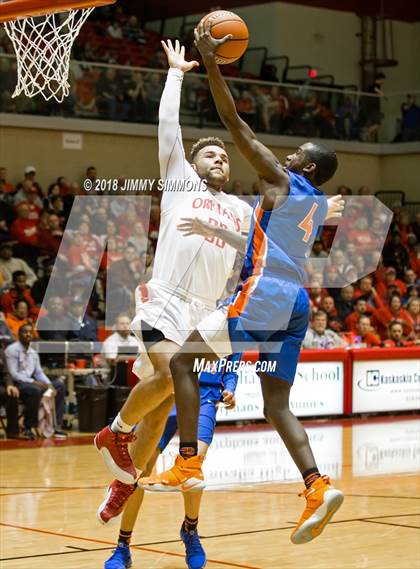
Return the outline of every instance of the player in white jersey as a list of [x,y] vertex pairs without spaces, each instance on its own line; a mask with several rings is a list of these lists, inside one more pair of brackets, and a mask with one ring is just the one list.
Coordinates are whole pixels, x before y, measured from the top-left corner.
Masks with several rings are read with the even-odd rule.
[[[161,178],[165,180],[180,180],[186,183],[184,191],[164,191],[161,203],[161,221],[152,278],[147,285],[142,285],[136,291],[136,314],[131,327],[145,348],[141,357],[140,374],[143,380],[134,387],[120,412],[110,427],[103,429],[95,438],[95,445],[102,454],[108,467],[119,481],[132,486],[110,497],[105,507],[112,506],[116,511],[122,506],[138,475],[131,461],[127,446],[135,437],[133,433],[134,426],[142,419],[140,433],[131,452],[137,469],[143,470],[160,439],[167,416],[173,404],[173,387],[169,364],[172,355],[178,351],[185,340],[198,323],[215,309],[216,301],[221,297],[235,261],[236,249],[244,250],[245,238],[241,235],[248,232],[252,209],[247,203],[232,195],[225,194],[222,189],[229,179],[229,159],[222,141],[216,138],[201,139],[192,147],[191,164],[186,161],[179,122],[179,112],[183,74],[199,64],[184,60],[184,49],[177,40],[174,48],[169,40],[163,44],[170,67],[161,100],[159,112],[159,158]],[[215,228],[211,236],[205,237],[192,233],[186,238],[179,229],[185,225],[185,218],[196,218]],[[147,359],[152,365],[147,369]]]

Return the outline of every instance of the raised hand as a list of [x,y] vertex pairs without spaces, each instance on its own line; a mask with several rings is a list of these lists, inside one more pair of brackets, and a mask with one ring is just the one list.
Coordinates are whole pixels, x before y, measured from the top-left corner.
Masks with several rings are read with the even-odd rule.
[[337,218],[341,218],[343,210],[344,210],[345,202],[342,195],[337,195],[327,199],[328,205],[328,211],[326,219]]
[[185,59],[185,47],[180,45],[180,43],[177,39],[175,42],[175,48],[170,39],[166,41],[161,41],[162,46],[166,54],[168,61],[169,67],[179,69],[184,72],[187,72],[194,68],[199,66],[199,63],[195,60],[188,62]]
[[194,43],[203,58],[204,64],[208,59],[213,59],[218,48],[232,38],[233,36],[229,34],[220,39],[213,38],[211,34],[211,18],[208,18],[205,24],[201,21],[198,27],[194,29],[195,42]]

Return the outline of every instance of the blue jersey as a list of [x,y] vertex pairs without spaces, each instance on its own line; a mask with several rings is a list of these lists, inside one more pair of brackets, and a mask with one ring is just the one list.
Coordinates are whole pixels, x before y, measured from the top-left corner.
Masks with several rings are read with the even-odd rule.
[[250,232],[248,238],[245,262],[246,278],[265,275],[272,277],[278,276],[284,280],[289,280],[303,286],[305,279],[305,264],[313,245],[318,229],[324,221],[328,210],[328,204],[325,195],[318,189],[305,177],[288,171],[290,188],[289,194],[284,202],[280,207],[273,210],[263,210],[260,205],[261,197],[257,197],[254,207]]

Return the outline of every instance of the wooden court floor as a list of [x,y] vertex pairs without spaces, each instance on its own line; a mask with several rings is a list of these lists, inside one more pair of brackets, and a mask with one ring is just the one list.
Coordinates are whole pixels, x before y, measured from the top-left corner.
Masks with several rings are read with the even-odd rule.
[[[275,453],[276,436],[266,428],[222,430],[208,465],[210,490],[205,493],[200,524],[200,533],[208,558],[208,569],[238,568],[249,569],[418,569],[420,565],[420,524],[419,501],[420,422],[418,417],[399,417],[392,420],[345,421],[332,424],[324,422],[310,424],[312,438],[325,453],[322,459],[324,470],[329,468],[336,474],[334,483],[346,493],[344,505],[321,536],[309,544],[297,546],[290,542],[289,535],[303,508],[303,499],[296,495],[302,488],[283,460],[284,455]],[[100,457],[90,443],[91,437],[80,437],[56,444],[48,440],[41,446],[14,448],[4,442],[1,454],[1,482],[0,569],[101,569],[115,542],[118,526],[104,527],[97,523],[95,513],[109,479]],[[182,517],[181,497],[176,494],[148,494],[133,536],[133,569],[181,569],[185,567],[182,545],[177,537]],[[229,455],[235,455],[230,465]]]

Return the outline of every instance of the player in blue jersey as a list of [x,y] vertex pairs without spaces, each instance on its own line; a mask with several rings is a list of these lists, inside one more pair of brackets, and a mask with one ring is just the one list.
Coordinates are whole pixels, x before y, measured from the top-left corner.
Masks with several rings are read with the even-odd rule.
[[139,482],[150,488],[168,485],[185,489],[187,478],[189,486],[203,487],[203,478],[196,440],[199,394],[197,376],[194,372],[194,359],[204,357],[213,361],[232,352],[237,346],[259,349],[259,370],[270,364],[270,370],[259,372],[267,420],[278,432],[302,475],[305,485],[306,508],[291,536],[292,543],[305,543],[318,536],[343,501],[343,494],[332,486],[328,477],[320,474],[305,431],[289,407],[289,397],[295,374],[301,345],[309,322],[309,299],[304,287],[305,264],[317,232],[327,216],[327,199],[318,188],[333,176],[337,167],[336,154],[324,146],[313,142],[304,144],[288,156],[284,167],[268,148],[258,141],[253,131],[238,115],[233,98],[215,60],[215,51],[228,37],[218,40],[211,37],[209,20],[205,30],[202,24],[195,32],[196,44],[207,69],[210,87],[220,118],[229,131],[237,148],[256,170],[260,179],[260,193],[254,206],[252,227],[248,236],[244,283],[236,290],[225,315],[220,309],[204,320],[190,336],[182,349],[170,360],[175,389],[180,437],[180,453],[172,470]]
[[[242,354],[236,353],[226,360],[226,365],[212,372],[202,372],[199,377],[200,395],[200,411],[198,423],[198,453],[203,460],[212,441],[216,424],[216,412],[221,401],[227,410],[235,408],[235,394],[238,378],[235,368],[235,362],[239,362]],[[206,555],[199,538],[197,530],[199,514],[203,490],[183,494],[185,516],[180,532],[181,539],[184,543],[186,552],[186,561],[188,569],[202,569],[206,564]],[[126,504],[121,522],[119,536],[116,549],[105,563],[104,569],[122,569],[131,566],[130,540],[139,511],[143,502],[144,490],[138,487],[133,493]],[[165,449],[177,431],[177,422],[176,407],[174,406],[169,415],[162,437],[143,474],[145,476],[151,472],[159,456]],[[107,508],[108,501],[106,499],[98,511],[98,516],[101,523],[108,523],[115,514],[115,510]],[[115,480],[112,484],[122,484]]]

